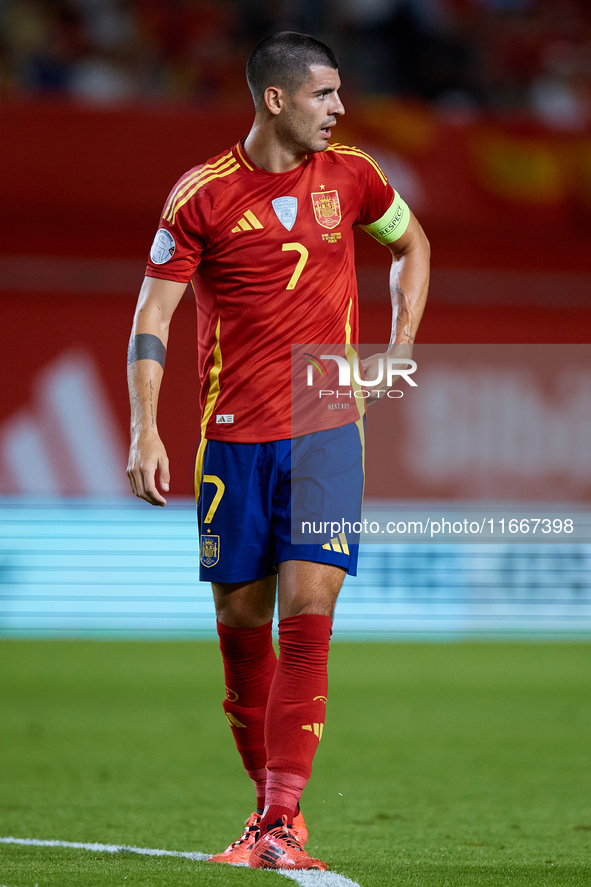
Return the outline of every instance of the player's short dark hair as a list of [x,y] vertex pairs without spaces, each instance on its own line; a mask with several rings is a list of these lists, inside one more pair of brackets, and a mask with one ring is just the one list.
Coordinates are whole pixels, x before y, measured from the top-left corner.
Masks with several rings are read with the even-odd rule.
[[255,107],[259,109],[265,90],[270,86],[278,86],[292,94],[297,91],[302,84],[310,75],[310,66],[317,65],[336,69],[340,66],[336,55],[327,45],[310,35],[289,31],[283,31],[264,38],[257,44],[248,61],[246,69],[247,82],[253,97]]

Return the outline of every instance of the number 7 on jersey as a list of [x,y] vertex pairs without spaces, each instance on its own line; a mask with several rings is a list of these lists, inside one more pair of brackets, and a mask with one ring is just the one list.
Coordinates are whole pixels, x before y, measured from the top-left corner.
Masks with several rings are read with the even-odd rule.
[[282,246],[282,251],[297,251],[300,255],[293,273],[286,287],[287,290],[293,290],[295,287],[301,275],[309,255],[307,248],[298,242],[292,243],[284,243]]

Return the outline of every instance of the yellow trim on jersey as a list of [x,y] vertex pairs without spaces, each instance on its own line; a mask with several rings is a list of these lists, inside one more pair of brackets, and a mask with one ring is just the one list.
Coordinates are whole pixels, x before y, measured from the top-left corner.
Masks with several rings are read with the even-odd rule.
[[350,322],[350,318],[353,302],[352,298],[350,298],[349,303],[348,311],[345,325],[346,345],[351,345],[351,333],[352,331]]
[[175,190],[170,197],[165,212],[170,213],[175,202],[196,182],[211,172],[221,170],[231,163],[237,163],[231,151],[214,163],[207,162],[193,172],[186,175],[178,184]]
[[349,305],[345,327],[345,356],[349,364],[351,377],[351,383],[361,418],[365,413],[365,403],[364,399],[355,395],[355,392],[363,390],[357,382],[355,378],[353,361],[359,356],[351,344],[351,335],[352,331],[350,321],[350,317],[353,304],[352,298],[350,298]]
[[239,154],[240,158],[249,170],[253,171],[255,169],[248,162],[242,149],[241,146],[240,142],[236,144],[237,153]]
[[205,436],[208,423],[213,413],[220,390],[219,381],[219,377],[222,366],[222,358],[220,342],[220,338],[221,316],[218,321],[215,333],[216,342],[213,353],[214,363],[209,374],[209,389],[203,414],[201,425],[201,440],[196,459],[194,484],[196,501],[198,501],[202,482],[203,464],[205,449],[207,445],[207,440]]
[[387,178],[377,163],[372,157],[361,150],[355,147],[344,146],[337,143],[333,143],[328,146],[327,151],[332,151],[339,154],[358,156],[368,161],[373,167],[381,179],[384,185],[388,184]]
[[177,183],[176,187],[168,199],[166,206],[162,215],[165,216],[170,212],[176,200],[195,182],[209,172],[222,168],[235,159],[230,151],[214,163],[205,163],[193,172],[189,172]]
[[214,163],[206,163],[193,173],[180,181],[171,195],[167,204],[163,212],[163,219],[168,220],[167,216],[171,211],[173,206],[183,193],[202,177],[213,170],[218,171],[230,162],[236,162],[231,151]]
[[200,180],[183,198],[178,200],[174,207],[170,212],[167,220],[174,224],[176,214],[195,194],[203,185],[214,179],[224,177],[240,169],[238,163],[234,161],[233,165],[228,168],[227,170],[214,173],[206,178]]
[[209,374],[209,388],[205,407],[201,424],[201,429],[202,437],[205,436],[207,426],[214,410],[216,402],[220,392],[219,378],[222,367],[222,356],[220,342],[220,336],[221,316],[218,321],[215,333],[216,341],[213,353],[214,363]]
[[410,219],[410,211],[407,205],[397,193],[394,201],[381,218],[369,225],[359,226],[379,242],[383,244],[387,244],[392,243],[399,239],[407,230]]

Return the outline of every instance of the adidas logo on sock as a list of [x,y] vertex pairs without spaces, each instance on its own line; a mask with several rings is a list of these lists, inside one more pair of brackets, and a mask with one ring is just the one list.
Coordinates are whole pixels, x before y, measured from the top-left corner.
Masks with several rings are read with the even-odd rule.
[[316,723],[308,725],[303,725],[301,729],[308,731],[313,732],[316,737],[318,737],[319,742],[322,737],[324,726],[324,724],[320,723]]
[[230,712],[224,712],[227,718],[231,725],[237,728],[246,728],[246,725],[240,722],[237,717]]

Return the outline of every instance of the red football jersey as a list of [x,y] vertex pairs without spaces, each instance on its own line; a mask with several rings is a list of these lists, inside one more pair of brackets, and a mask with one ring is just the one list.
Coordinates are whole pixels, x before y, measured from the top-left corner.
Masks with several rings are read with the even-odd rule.
[[[354,264],[353,225],[372,225],[392,206],[396,194],[375,161],[359,149],[331,144],[325,152],[310,154],[295,170],[277,174],[257,168],[239,144],[186,173],[174,187],[165,205],[146,271],[148,276],[181,282],[193,281],[198,313],[199,374],[201,382],[202,436],[234,442],[258,442],[291,438],[291,345],[311,343],[354,343],[358,341],[357,285]],[[326,411],[321,420],[311,413],[309,427],[298,426],[301,434],[355,422],[363,411],[363,403],[353,402],[350,409]]]

